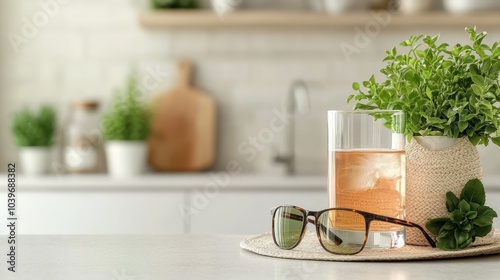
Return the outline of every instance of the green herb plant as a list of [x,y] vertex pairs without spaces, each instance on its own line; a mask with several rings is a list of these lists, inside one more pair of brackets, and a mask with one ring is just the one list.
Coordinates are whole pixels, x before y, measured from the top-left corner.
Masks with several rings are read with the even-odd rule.
[[128,141],[143,141],[148,137],[150,130],[149,124],[150,120],[150,113],[147,105],[140,101],[139,91],[137,85],[134,75],[130,75],[125,93],[123,95],[118,91],[116,92],[109,112],[103,117],[103,132],[105,139],[109,140]]
[[49,106],[43,106],[38,113],[32,112],[28,108],[24,108],[13,116],[11,126],[12,133],[15,145],[19,147],[47,147],[52,145],[56,129],[56,114],[54,109]]
[[197,0],[150,0],[150,4],[153,9],[194,9],[199,7],[198,2]]
[[[399,54],[395,48],[387,51],[384,61],[388,64],[380,71],[385,77],[385,81],[377,82],[373,76],[361,85],[356,82],[352,84],[356,93],[348,97],[348,101],[356,100],[355,109],[371,110],[380,109],[403,110],[406,115],[406,135],[410,139],[414,136],[447,136],[453,138],[467,137],[475,145],[482,144],[487,146],[490,140],[500,146],[499,120],[500,116],[500,49],[499,42],[495,42],[490,46],[483,42],[487,32],[477,33],[475,28],[466,28],[471,42],[465,45],[457,44],[452,47],[445,43],[437,44],[439,36],[433,37],[420,35],[411,37],[400,44],[404,48],[409,48],[408,52]],[[387,127],[391,127],[391,119],[386,117]]]
[[452,192],[446,192],[446,207],[451,217],[443,217],[429,220],[425,226],[431,232],[437,235],[437,247],[444,250],[454,250],[467,248],[475,241],[476,237],[484,237],[492,230],[493,218],[498,217],[497,213],[491,208],[485,205],[485,191],[482,182],[476,178],[467,182],[462,191],[459,198]]

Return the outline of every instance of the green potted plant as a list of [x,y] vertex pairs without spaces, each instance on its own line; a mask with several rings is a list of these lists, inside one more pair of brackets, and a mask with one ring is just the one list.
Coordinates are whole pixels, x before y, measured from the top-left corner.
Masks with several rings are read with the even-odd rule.
[[150,4],[151,8],[156,9],[195,9],[199,7],[198,2],[197,0],[150,0]]
[[[385,60],[388,64],[380,71],[384,76],[384,80],[378,83],[373,76],[361,84],[353,83],[354,94],[347,101],[356,100],[355,109],[391,109],[404,110],[406,114],[406,133],[408,140],[406,151],[407,162],[406,187],[406,201],[407,219],[423,224],[429,219],[447,215],[444,198],[448,190],[458,195],[465,184],[471,179],[483,177],[476,145],[487,145],[490,141],[500,146],[499,122],[500,118],[500,47],[498,41],[489,46],[483,42],[487,32],[476,33],[475,28],[467,28],[471,44],[450,46],[445,43],[438,44],[438,37],[422,36],[413,36],[400,44],[408,52],[400,53],[394,48],[388,51]],[[416,233],[409,232],[408,239],[409,244],[425,245],[424,241]],[[486,238],[476,240],[475,245],[492,241]],[[387,119],[387,125],[391,126],[391,120]]]
[[19,154],[23,172],[28,175],[39,175],[47,173],[49,165],[50,148],[53,143],[56,127],[56,115],[54,109],[49,106],[43,106],[38,113],[32,112],[28,108],[24,108],[13,116],[11,125],[12,133],[15,145],[19,148]]
[[115,95],[109,112],[103,117],[103,132],[106,143],[105,145],[108,169],[109,173],[114,176],[131,176],[143,173],[146,169],[147,151],[147,145],[146,140],[149,134],[150,130],[149,124],[150,120],[150,114],[148,106],[140,101],[136,79],[131,75],[128,80],[128,84],[125,92],[122,96],[119,91]]

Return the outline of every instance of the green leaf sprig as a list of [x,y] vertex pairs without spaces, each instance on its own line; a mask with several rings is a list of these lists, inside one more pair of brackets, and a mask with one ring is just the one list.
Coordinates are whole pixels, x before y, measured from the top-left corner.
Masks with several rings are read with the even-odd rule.
[[491,208],[485,205],[486,200],[484,187],[480,180],[474,179],[467,182],[462,191],[459,198],[452,192],[446,192],[446,207],[450,214],[450,218],[438,218],[429,220],[425,225],[428,230],[437,236],[436,246],[441,249],[446,250],[455,250],[467,248],[475,241],[476,237],[484,237],[492,230],[493,218],[498,217],[497,213]]
[[[446,43],[438,43],[439,36],[413,36],[399,44],[408,51],[399,54],[395,47],[387,51],[384,61],[388,64],[379,71],[385,76],[383,82],[377,82],[374,76],[361,83],[353,83],[354,94],[348,97],[348,102],[356,100],[355,109],[370,110],[379,109],[402,110],[406,113],[406,135],[410,139],[414,136],[447,136],[453,138],[468,137],[472,144],[488,145],[490,140],[500,146],[500,41],[489,45],[482,41],[487,37],[486,32],[476,32],[476,28],[466,28],[470,40],[470,44],[450,46]],[[391,120],[386,118],[389,128]]]

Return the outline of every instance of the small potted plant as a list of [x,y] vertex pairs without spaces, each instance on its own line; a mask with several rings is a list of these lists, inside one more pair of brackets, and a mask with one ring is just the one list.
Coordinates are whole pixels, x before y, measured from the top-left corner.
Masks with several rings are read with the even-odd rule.
[[150,117],[149,109],[146,104],[140,101],[137,83],[132,74],[129,78],[126,91],[123,95],[118,92],[115,95],[110,109],[103,119],[103,133],[106,141],[105,145],[108,170],[111,175],[116,176],[131,176],[140,174],[144,172],[146,168],[147,152],[147,144],[146,140],[149,134],[150,129],[149,125]]
[[[500,146],[499,128],[500,122],[500,45],[497,41],[490,46],[483,42],[487,32],[477,33],[475,28],[467,28],[471,43],[464,45],[458,44],[451,46],[445,43],[438,44],[438,37],[422,36],[413,36],[401,43],[402,47],[410,49],[405,53],[398,53],[395,47],[387,52],[387,65],[380,71],[386,78],[381,82],[377,82],[373,76],[362,84],[354,83],[352,88],[357,92],[348,99],[358,101],[354,109],[392,109],[406,111],[406,133],[408,140],[406,151],[407,164],[406,185],[406,199],[407,219],[424,225],[428,219],[447,215],[444,198],[448,190],[458,195],[463,187],[469,180],[482,177],[479,155],[475,145],[487,145],[491,141]],[[424,245],[425,240],[420,239],[417,234],[410,232],[408,239],[410,244]],[[474,243],[488,242],[483,239]],[[391,120],[387,119],[387,124],[391,125]]]
[[194,9],[199,7],[198,2],[197,0],[150,0],[150,4],[151,8],[156,9]]
[[50,148],[53,143],[54,136],[56,128],[56,115],[54,109],[49,106],[44,106],[39,110],[38,114],[31,111],[28,108],[24,108],[13,116],[11,127],[15,145],[19,148],[19,154],[23,173],[29,175],[41,175],[47,173],[49,165]]

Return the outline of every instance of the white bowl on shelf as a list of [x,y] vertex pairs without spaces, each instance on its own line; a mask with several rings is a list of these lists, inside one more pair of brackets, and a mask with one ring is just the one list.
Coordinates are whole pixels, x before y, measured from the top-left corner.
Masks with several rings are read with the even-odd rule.
[[366,10],[368,9],[370,5],[370,1],[364,0],[322,0],[322,5],[325,12],[332,14],[337,14],[345,12],[353,11]]
[[458,14],[479,11],[483,11],[496,9],[500,9],[500,1],[496,0],[444,0],[444,8],[449,12]]
[[400,0],[399,3],[399,11],[400,11],[405,14],[414,14],[419,13],[426,12],[432,9],[434,1],[435,0]]

